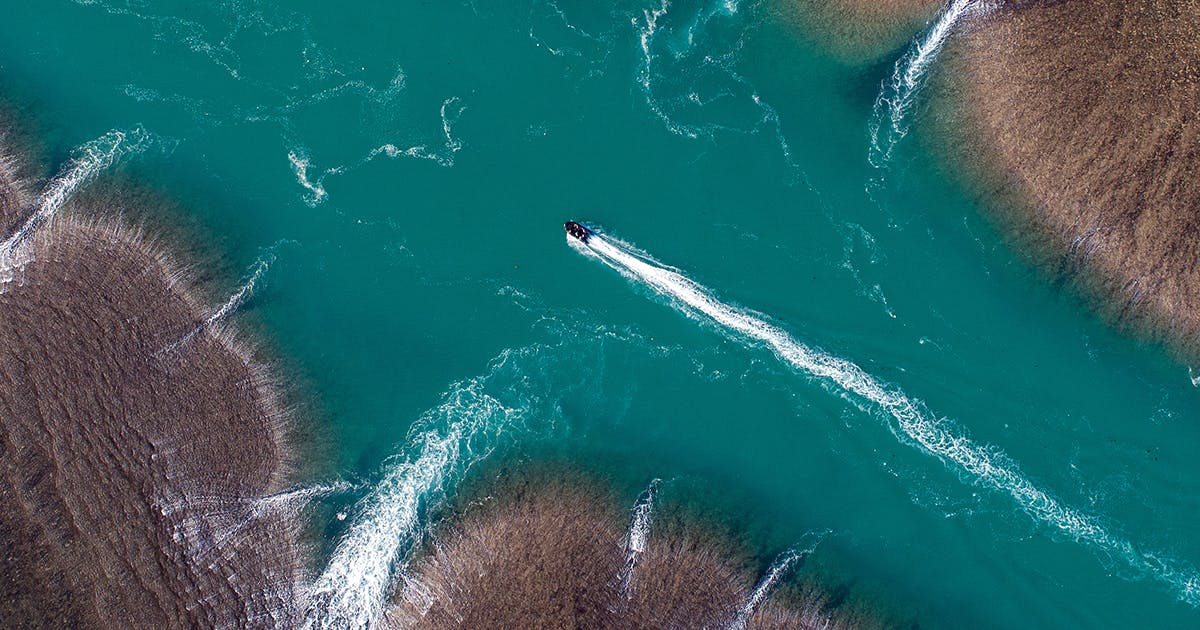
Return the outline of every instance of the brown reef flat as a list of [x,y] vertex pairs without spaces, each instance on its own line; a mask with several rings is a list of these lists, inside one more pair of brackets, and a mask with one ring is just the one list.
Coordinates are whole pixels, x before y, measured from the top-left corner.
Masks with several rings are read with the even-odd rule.
[[1200,0],[1061,0],[1053,2],[1024,0],[1006,3],[945,51],[943,88],[960,148],[973,157],[975,177],[1001,211],[1003,222],[1036,255],[1079,278],[1100,301],[1100,310],[1119,323],[1170,343],[1189,358],[1200,354]]
[[944,4],[941,0],[774,0],[786,20],[795,24],[812,39],[836,57],[848,63],[864,63],[874,60],[911,40]]
[[[598,484],[572,477],[502,482],[486,499],[469,505],[454,524],[444,527],[433,544],[419,556],[400,588],[386,622],[394,628],[678,628],[726,627],[751,596],[758,574],[730,538],[692,526],[655,526],[632,571],[628,590],[622,592],[621,573],[626,561],[625,540],[629,514]],[[823,592],[810,585],[784,588],[761,604],[748,620],[748,628],[862,628],[880,625],[861,614],[833,607]]]
[[[300,557],[294,525],[264,497],[280,490],[290,470],[284,415],[268,373],[233,336],[231,327],[206,328],[178,348],[168,348],[199,326],[208,313],[183,269],[161,247],[114,217],[122,208],[69,207],[39,229],[26,245],[31,260],[0,289],[0,503],[0,615],[5,627],[136,628],[195,627],[281,627],[293,621]],[[0,212],[12,226],[14,215],[28,216],[31,193],[0,168]]]
[[[22,177],[22,167],[15,155],[0,153],[0,229],[5,236],[0,238],[6,238],[25,211],[30,201],[30,194],[27,186]],[[0,125],[4,117],[0,114]],[[0,143],[5,139],[0,135]]]

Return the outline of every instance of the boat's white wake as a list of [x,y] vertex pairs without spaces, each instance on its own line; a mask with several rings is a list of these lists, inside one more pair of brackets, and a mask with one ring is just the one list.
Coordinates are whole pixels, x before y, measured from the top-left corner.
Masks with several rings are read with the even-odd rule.
[[721,302],[710,290],[625,243],[596,232],[585,243],[568,236],[567,241],[578,250],[606,264],[636,284],[651,289],[689,317],[716,325],[720,331],[745,345],[761,345],[771,350],[781,361],[868,409],[881,410],[893,434],[901,441],[936,458],[967,481],[1010,495],[1020,508],[1041,523],[1128,566],[1140,576],[1157,580],[1169,586],[1181,601],[1200,607],[1200,574],[1189,565],[1137,549],[1132,543],[1110,532],[1097,519],[1065,505],[1024,476],[1017,465],[999,449],[972,441],[953,421],[934,415],[919,401],[868,374],[852,362],[804,344],[761,314]]
[[468,381],[451,390],[441,405],[427,414],[418,425],[422,430],[413,436],[411,454],[398,455],[391,463],[383,479],[363,502],[352,525],[337,547],[326,569],[311,587],[310,600],[314,608],[306,625],[321,628],[367,628],[380,617],[393,580],[393,568],[403,551],[413,547],[420,537],[420,517],[424,508],[444,494],[447,479],[452,473],[485,457],[488,451],[475,448],[477,434],[491,432],[519,420],[522,410],[507,407],[481,390],[478,381]]

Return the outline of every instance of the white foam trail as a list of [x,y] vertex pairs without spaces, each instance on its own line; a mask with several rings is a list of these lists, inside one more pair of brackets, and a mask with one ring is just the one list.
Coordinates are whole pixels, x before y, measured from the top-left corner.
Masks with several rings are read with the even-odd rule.
[[374,148],[364,157],[353,163],[325,169],[314,178],[309,173],[313,167],[306,151],[300,147],[288,151],[288,159],[298,183],[307,190],[306,204],[314,208],[327,198],[328,194],[323,184],[326,177],[347,172],[358,168],[381,156],[392,158],[406,157],[433,161],[439,165],[448,168],[453,166],[457,155],[464,147],[463,141],[454,135],[453,127],[466,109],[459,97],[455,96],[444,100],[440,108],[440,116],[443,140],[440,148],[431,148],[425,144],[403,147],[388,143]]
[[[509,407],[486,392],[487,376],[457,384],[444,396],[440,405],[423,415],[410,434],[410,447],[386,464],[386,473],[371,494],[361,502],[352,525],[337,546],[326,569],[311,586],[309,594],[310,613],[304,624],[304,628],[369,628],[380,618],[397,573],[404,570],[396,566],[402,555],[418,543],[422,534],[421,519],[426,509],[443,498],[454,478],[488,455],[493,445],[482,442],[487,436],[507,431],[525,418],[525,407]],[[491,373],[495,373],[509,361],[511,353],[507,351],[493,362]]]
[[652,513],[657,492],[661,479],[652,480],[639,499],[633,510],[626,538],[626,559],[619,576],[619,594],[628,597],[631,593],[630,589],[633,573],[641,553],[645,551],[652,523]]
[[213,328],[223,322],[239,309],[252,297],[257,286],[276,259],[276,250],[282,245],[291,241],[281,240],[270,247],[251,265],[249,274],[246,279],[223,304],[215,309],[199,324],[181,338],[163,350],[162,353],[169,353],[190,342],[193,338],[204,330]]
[[337,479],[329,482],[296,487],[252,500],[253,512],[258,513],[274,511],[281,511],[288,514],[293,514],[298,512],[314,501],[333,496],[343,495],[353,492],[359,488],[357,484],[341,479]]
[[894,148],[908,133],[908,115],[925,80],[928,70],[958,21],[974,6],[985,6],[978,0],[951,0],[939,16],[931,29],[914,42],[906,54],[897,62],[889,83],[885,82],[874,105],[869,158],[872,165],[882,167],[890,161]]
[[29,262],[23,247],[40,227],[47,223],[64,204],[82,187],[129,154],[143,151],[153,137],[140,125],[131,130],[113,130],[74,149],[70,159],[47,185],[38,198],[36,206],[25,222],[0,244],[0,282],[6,283],[11,280],[16,270]]
[[585,243],[567,236],[568,242],[578,250],[596,258],[630,280],[665,297],[674,306],[691,317],[716,324],[726,334],[740,342],[764,345],[789,366],[832,387],[836,392],[884,412],[890,429],[901,441],[935,457],[968,481],[1007,494],[1030,516],[1065,535],[1127,565],[1142,577],[1149,577],[1168,585],[1180,600],[1194,607],[1200,606],[1200,574],[1189,565],[1136,549],[1133,544],[1111,533],[1094,518],[1070,508],[1023,476],[1018,466],[999,449],[973,442],[951,420],[933,415],[921,401],[909,398],[901,391],[869,375],[856,364],[804,344],[760,314],[720,302],[710,290],[621,241],[596,233]]
[[258,258],[252,266],[252,270],[246,281],[219,307],[211,313],[203,323],[202,327],[210,327],[223,321],[236,311],[253,295],[255,288],[276,258],[273,246],[268,252]]
[[315,205],[321,203],[328,194],[323,185],[323,176],[315,182],[311,181],[308,174],[311,163],[305,153],[297,150],[293,150],[288,152],[288,159],[299,184],[311,193],[309,201],[310,205]]
[[[296,487],[261,497],[231,497],[225,496],[175,497],[165,501],[158,507],[162,515],[183,513],[183,518],[173,526],[176,540],[188,541],[196,544],[194,548],[197,557],[201,558],[225,548],[225,543],[233,539],[248,527],[271,515],[277,515],[290,523],[298,523],[301,512],[313,502],[328,497],[347,494],[356,490],[358,486],[341,479],[326,483]],[[196,531],[206,531],[203,535],[188,534]]]
[[808,534],[805,538],[815,538],[809,544],[792,547],[776,558],[728,627],[731,630],[744,630],[752,614],[774,590],[780,580],[800,561],[812,553],[829,532],[825,531],[817,534]]
[[647,9],[643,11],[643,24],[639,25],[637,18],[630,19],[632,24],[638,32],[639,43],[642,53],[642,63],[638,73],[638,79],[644,93],[648,107],[672,133],[694,139],[699,138],[702,132],[694,127],[676,122],[665,112],[654,96],[652,82],[655,54],[652,49],[652,44],[659,27],[659,20],[666,15],[670,5],[669,0],[663,0],[657,9]]

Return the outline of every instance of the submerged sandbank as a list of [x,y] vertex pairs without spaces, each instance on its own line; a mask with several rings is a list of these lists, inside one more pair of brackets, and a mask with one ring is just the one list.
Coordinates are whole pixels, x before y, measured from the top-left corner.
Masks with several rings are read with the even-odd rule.
[[1114,320],[1169,342],[1190,358],[1200,354],[1200,180],[1200,2],[1196,0],[1067,0],[1048,2],[1026,0],[1002,4],[967,35],[954,40],[939,72],[944,105],[940,123],[950,134],[957,162],[973,170],[970,175],[998,209],[1006,227],[1040,259],[1078,279],[1100,300],[1100,309]]
[[401,582],[386,620],[394,628],[574,627],[587,628],[726,627],[737,623],[740,613],[747,612],[746,628],[863,628],[881,625],[856,609],[832,606],[827,594],[810,582],[773,584],[765,599],[748,608],[764,571],[726,532],[685,519],[662,524],[669,516],[656,515],[642,546],[632,542],[638,519],[630,520],[630,505],[623,505],[605,486],[574,474],[555,473],[509,477],[487,488],[484,498],[465,501],[459,513],[447,519],[428,546],[420,552]]
[[[287,416],[269,373],[229,324],[202,326],[212,309],[201,301],[186,269],[159,243],[115,217],[127,208],[67,205],[23,238],[0,287],[0,499],[7,508],[0,511],[0,618],[13,627],[280,627],[294,621],[301,556],[295,526],[268,496],[282,489],[291,469]],[[28,187],[0,171],[0,208],[9,226],[22,225],[38,203]]]
[[794,24],[811,39],[834,56],[848,63],[863,63],[878,59],[883,55],[900,47],[913,38],[944,4],[939,0],[773,0],[782,18]]

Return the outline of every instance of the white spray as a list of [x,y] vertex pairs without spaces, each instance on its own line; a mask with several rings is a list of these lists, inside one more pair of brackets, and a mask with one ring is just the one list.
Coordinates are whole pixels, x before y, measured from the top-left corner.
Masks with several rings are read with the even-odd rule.
[[1193,606],[1200,606],[1200,574],[1191,566],[1136,549],[1133,544],[1113,535],[1094,518],[1070,508],[1023,476],[1017,465],[998,449],[971,441],[951,420],[935,416],[919,401],[869,375],[856,364],[804,344],[760,314],[720,302],[710,290],[622,242],[597,233],[584,242],[568,237],[568,242],[578,250],[597,259],[635,283],[650,288],[688,316],[718,325],[722,332],[743,343],[762,344],[789,366],[884,412],[890,429],[901,441],[935,457],[970,481],[1011,496],[1021,509],[1040,522],[1129,566],[1142,576],[1148,576],[1171,587],[1179,599]]
[[19,269],[30,262],[25,246],[38,229],[48,222],[55,214],[77,191],[127,155],[143,151],[153,137],[139,125],[130,131],[113,130],[74,149],[71,158],[47,185],[38,198],[36,206],[26,221],[0,244],[0,283],[8,283]]
[[925,80],[928,70],[958,21],[968,12],[973,3],[979,6],[979,0],[952,0],[939,16],[931,29],[922,37],[915,41],[906,54],[897,62],[890,80],[885,82],[875,103],[871,134],[870,163],[877,167],[883,167],[890,161],[894,148],[908,133],[908,115]]
[[276,259],[276,251],[281,245],[293,241],[281,240],[270,247],[251,265],[250,272],[245,280],[230,296],[225,302],[211,312],[203,321],[177,341],[164,349],[162,353],[169,353],[185,345],[201,332],[219,325],[240,309],[253,295],[259,283]]
[[[494,446],[486,438],[506,431],[522,421],[526,414],[524,406],[510,407],[488,394],[487,375],[454,385],[439,406],[425,413],[410,432],[409,447],[387,462],[385,476],[360,504],[352,525],[337,546],[324,572],[311,585],[307,596],[309,612],[304,628],[368,629],[382,616],[388,594],[398,577],[407,582],[401,562],[403,554],[415,547],[423,536],[422,515],[446,496],[450,484],[469,467],[486,457]],[[508,350],[493,362],[490,375],[503,368],[512,355]]]
[[787,575],[796,564],[812,553],[829,532],[824,532],[806,534],[805,538],[813,538],[811,542],[806,545],[800,544],[789,549],[777,557],[760,580],[748,599],[739,610],[734,619],[728,626],[729,630],[744,630],[754,612],[767,598],[774,590],[781,579]]
[[652,516],[655,498],[661,479],[653,479],[640,497],[633,510],[625,542],[626,559],[619,576],[619,595],[626,597],[631,595],[631,585],[633,573],[640,555],[645,551],[652,523]]

